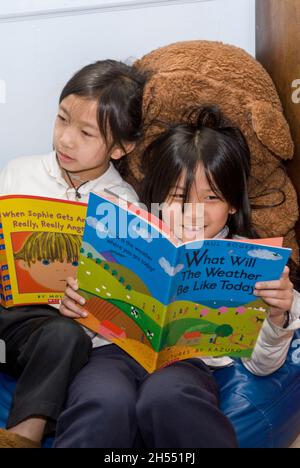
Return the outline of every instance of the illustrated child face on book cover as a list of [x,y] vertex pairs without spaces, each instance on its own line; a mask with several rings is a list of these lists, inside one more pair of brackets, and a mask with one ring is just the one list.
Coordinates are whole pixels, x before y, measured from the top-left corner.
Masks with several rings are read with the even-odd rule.
[[23,241],[20,248],[15,247],[20,243],[20,239],[14,239],[14,254],[19,287],[19,293],[40,292],[50,291],[57,292],[64,292],[66,284],[66,277],[71,276],[76,277],[81,243],[81,237],[76,235],[70,235],[61,233],[45,232],[37,232],[33,233],[21,233],[23,236]]

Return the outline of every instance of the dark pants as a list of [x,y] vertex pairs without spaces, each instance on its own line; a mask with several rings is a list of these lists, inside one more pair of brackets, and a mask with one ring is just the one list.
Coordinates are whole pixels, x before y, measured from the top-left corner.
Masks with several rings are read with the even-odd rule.
[[238,447],[233,427],[218,406],[218,389],[214,378],[210,370],[204,363],[197,359],[179,362],[150,375],[136,362],[124,352],[114,345],[108,345],[93,351],[89,362],[76,377],[70,387],[66,407],[58,419],[55,448],[129,448],[136,447],[137,437],[141,436],[144,447],[153,448],[187,448]]
[[87,363],[91,348],[91,340],[77,323],[70,319],[60,316],[56,310],[47,306],[31,306],[8,309],[0,308],[0,338],[6,342],[6,365],[0,365],[0,370],[5,372],[18,379],[12,407],[7,425],[10,428],[31,417],[39,416],[49,419],[52,424],[48,428],[53,427],[66,399],[68,387],[78,371]]

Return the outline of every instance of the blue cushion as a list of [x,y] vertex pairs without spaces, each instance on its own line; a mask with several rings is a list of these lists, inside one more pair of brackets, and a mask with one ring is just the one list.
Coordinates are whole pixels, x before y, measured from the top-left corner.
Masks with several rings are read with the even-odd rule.
[[[215,371],[215,376],[220,386],[221,406],[225,414],[229,417],[233,424],[241,447],[263,447],[267,448],[278,447],[288,447],[300,433],[300,332],[297,332],[292,343],[286,363],[282,368],[272,375],[267,377],[256,377],[245,369],[241,362],[236,362],[234,366]],[[4,374],[0,374],[0,427],[4,427],[12,400],[12,396],[15,386],[15,381]],[[43,446],[50,447],[52,441],[48,439]]]
[[[14,390],[16,385],[16,381],[10,377],[5,374],[0,373],[0,428],[5,428],[8,415],[10,407],[11,407]],[[49,438],[44,440],[43,447],[46,448],[50,448],[53,444],[53,439]]]
[[293,339],[285,365],[275,373],[266,377],[258,377],[247,371],[241,362],[236,362],[234,366],[216,371],[215,375],[221,390],[221,408],[232,422],[235,428],[240,446],[244,448],[255,447],[273,448],[288,447],[296,438],[300,432],[300,332],[298,331]]

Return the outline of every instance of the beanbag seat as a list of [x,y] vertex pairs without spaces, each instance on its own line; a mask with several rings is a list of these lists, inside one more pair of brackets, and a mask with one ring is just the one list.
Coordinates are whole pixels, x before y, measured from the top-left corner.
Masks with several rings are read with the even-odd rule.
[[273,374],[265,377],[258,377],[248,372],[241,362],[237,361],[234,366],[215,371],[215,376],[218,382],[220,389],[221,408],[234,425],[240,447],[245,448],[287,448],[296,439],[300,432],[300,332],[297,331],[291,344],[287,359],[283,367]]
[[[258,377],[252,374],[238,361],[232,366],[215,371],[215,375],[220,388],[220,398],[222,411],[229,417],[235,428],[240,447],[245,448],[277,448],[288,447],[296,438],[300,432],[300,332],[296,332],[285,365],[274,374],[264,377]],[[0,372],[0,428],[5,427],[16,383],[14,379]],[[52,446],[53,440],[49,438],[44,441],[43,447],[48,448]]]

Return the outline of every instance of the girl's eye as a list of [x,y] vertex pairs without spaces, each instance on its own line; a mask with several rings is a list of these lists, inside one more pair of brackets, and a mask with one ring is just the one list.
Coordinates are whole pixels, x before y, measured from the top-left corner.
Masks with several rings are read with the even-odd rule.
[[82,133],[87,137],[88,137],[92,138],[93,136],[93,135],[83,130],[82,129]]
[[61,122],[65,123],[66,121],[66,119],[63,115],[59,114],[58,113],[58,118]]
[[79,264],[78,261],[73,261],[72,264],[72,266],[77,267],[78,267]]
[[214,195],[209,195],[211,196],[207,196],[206,199],[206,200],[211,201],[220,200],[220,198],[218,196]]
[[42,259],[42,264],[46,266],[50,265],[50,261],[46,259],[44,259],[43,261]]
[[184,194],[172,194],[169,196],[173,199],[178,199],[182,200],[186,197],[185,196]]

